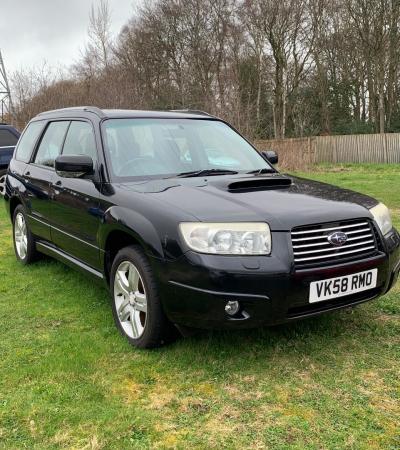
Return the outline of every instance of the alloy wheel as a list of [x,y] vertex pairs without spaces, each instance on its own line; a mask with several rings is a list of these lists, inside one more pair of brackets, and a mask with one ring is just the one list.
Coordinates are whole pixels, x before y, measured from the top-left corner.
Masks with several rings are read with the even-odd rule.
[[5,195],[5,180],[6,176],[2,174],[0,174],[0,195],[3,196]]
[[139,338],[143,333],[145,329],[147,317],[147,296],[142,278],[138,270],[132,262],[128,261],[124,261],[118,266],[114,280],[114,298],[117,315],[122,327],[124,331],[130,338],[135,339]]
[[17,253],[20,259],[24,260],[27,254],[28,242],[27,228],[25,219],[22,213],[19,212],[15,217],[14,230],[15,245],[16,247]]

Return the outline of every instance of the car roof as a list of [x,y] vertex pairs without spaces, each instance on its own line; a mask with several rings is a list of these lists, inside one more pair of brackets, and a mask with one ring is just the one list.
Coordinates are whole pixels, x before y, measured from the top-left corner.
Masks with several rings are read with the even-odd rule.
[[15,134],[16,132],[19,136],[20,132],[13,126],[5,123],[0,123],[0,129],[5,129],[9,131],[10,131]]
[[82,116],[86,117],[94,114],[101,119],[114,118],[184,118],[203,119],[207,118],[211,119],[215,119],[215,117],[205,112],[197,110],[171,110],[167,111],[145,110],[110,109],[102,109],[91,106],[82,106],[80,107],[75,107],[65,108],[43,112],[37,115],[35,119],[54,118],[73,116]]

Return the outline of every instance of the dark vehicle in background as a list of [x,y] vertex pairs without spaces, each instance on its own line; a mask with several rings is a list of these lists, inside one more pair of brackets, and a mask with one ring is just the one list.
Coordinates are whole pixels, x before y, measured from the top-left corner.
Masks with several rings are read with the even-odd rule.
[[226,122],[202,112],[101,110],[92,106],[45,112],[31,120],[18,143],[6,179],[6,208],[12,221],[15,253],[21,264],[31,263],[41,252],[105,281],[110,291],[112,309],[116,325],[131,344],[145,349],[164,343],[176,328],[245,328],[287,322],[359,304],[385,294],[395,284],[400,268],[400,236],[392,225],[389,211],[383,204],[368,196],[326,184],[281,174],[271,164],[278,162],[275,152],[260,153]]
[[0,122],[0,196],[4,195],[5,177],[9,164],[9,163],[12,158],[14,150],[20,136],[20,132],[12,126]]
[[20,136],[20,132],[15,128],[13,126],[2,123],[0,123],[0,178],[6,173],[8,166],[13,154],[16,145]]

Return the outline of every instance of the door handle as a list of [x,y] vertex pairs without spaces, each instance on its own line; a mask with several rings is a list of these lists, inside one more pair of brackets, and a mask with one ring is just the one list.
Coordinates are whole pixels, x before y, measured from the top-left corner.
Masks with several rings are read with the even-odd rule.
[[30,173],[29,171],[27,172],[23,175],[23,179],[25,183],[28,183],[29,182],[29,178],[27,177],[30,177]]
[[[61,180],[57,180],[54,184],[53,182],[53,187],[54,189],[51,195],[51,198],[54,199],[56,195],[59,195],[62,189],[62,182]],[[60,190],[56,189],[59,188]]]

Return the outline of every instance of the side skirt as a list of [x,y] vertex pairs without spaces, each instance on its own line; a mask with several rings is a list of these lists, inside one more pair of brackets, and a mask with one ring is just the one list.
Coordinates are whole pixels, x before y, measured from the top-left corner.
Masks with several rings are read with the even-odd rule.
[[37,250],[42,253],[54,258],[64,263],[70,267],[78,270],[84,273],[89,274],[100,280],[104,280],[104,276],[101,272],[96,270],[79,260],[66,253],[61,250],[41,241],[37,241],[36,246]]

